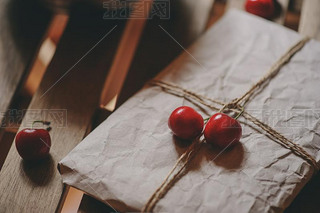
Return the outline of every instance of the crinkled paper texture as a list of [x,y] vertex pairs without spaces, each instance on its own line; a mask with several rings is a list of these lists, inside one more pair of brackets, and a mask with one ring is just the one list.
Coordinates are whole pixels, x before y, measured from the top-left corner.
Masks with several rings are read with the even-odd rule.
[[[63,182],[82,190],[98,199],[110,204],[122,211],[139,211],[166,176],[187,146],[175,139],[167,126],[167,120],[172,110],[182,105],[189,105],[200,111],[204,117],[215,112],[207,109],[201,111],[199,106],[195,105],[184,99],[165,92],[159,87],[146,86],[125,103],[87,137],[60,162],[60,166]],[[308,163],[288,150],[247,125],[243,124],[243,135],[240,144],[220,154],[220,150],[213,146],[205,145],[193,162],[189,172],[179,180],[156,206],[154,210],[158,212],[281,212],[287,207],[313,174],[314,170]],[[190,54],[185,52],[163,71],[157,78],[165,81],[172,82],[208,97],[226,102],[240,96],[245,92],[266,73],[272,64],[302,37],[295,32],[273,23],[236,10],[231,10],[189,49]],[[320,114],[320,44],[312,40],[283,67],[280,72],[263,91],[254,97],[247,106],[246,110],[301,146],[319,162],[320,156],[319,118]]]

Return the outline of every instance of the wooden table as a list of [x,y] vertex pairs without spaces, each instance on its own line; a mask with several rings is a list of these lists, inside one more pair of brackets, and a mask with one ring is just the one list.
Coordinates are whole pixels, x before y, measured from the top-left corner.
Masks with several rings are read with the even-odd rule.
[[[109,212],[114,210],[75,189],[63,185],[56,167],[57,163],[97,125],[111,114],[113,110],[130,97],[149,79],[159,72],[199,36],[203,33],[206,28],[215,22],[224,10],[233,7],[243,9],[244,0],[215,1],[211,0],[179,0],[171,1],[170,8],[173,15],[168,19],[153,18],[149,20],[103,19],[104,10],[85,4],[73,5],[67,14],[54,14],[35,1],[9,0],[0,0],[0,98],[0,110],[7,113],[2,119],[4,127],[0,129],[0,188],[2,192],[0,199],[0,212]],[[31,118],[42,117],[51,118],[53,128],[50,133],[52,140],[51,158],[36,166],[23,162],[12,145],[14,134],[19,130],[29,126]],[[320,40],[320,0],[305,0],[302,5],[299,32]],[[320,194],[314,188],[320,185],[320,179],[318,175],[302,192],[286,212],[297,212],[301,209],[316,212],[318,205],[315,196]],[[279,0],[284,12],[273,21],[281,24],[285,23],[289,0]],[[14,108],[22,113],[22,121],[10,123],[8,119],[20,113],[12,114]],[[33,85],[39,85],[33,89],[29,89]]]

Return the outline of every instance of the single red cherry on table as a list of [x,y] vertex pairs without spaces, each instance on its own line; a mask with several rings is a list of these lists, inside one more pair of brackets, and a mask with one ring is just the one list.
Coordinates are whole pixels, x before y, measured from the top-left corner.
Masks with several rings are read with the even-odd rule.
[[[16,146],[16,148],[19,154],[24,160],[31,161],[35,161],[40,160],[48,156],[50,150],[51,144],[51,139],[48,130],[44,129],[39,129],[28,128],[21,130],[16,136],[15,142]],[[41,121],[36,121],[33,123],[37,122],[41,122],[45,124],[47,124]]]
[[204,122],[202,116],[192,108],[187,106],[183,106],[175,109],[171,114],[168,121],[168,125],[169,127],[176,136],[183,139],[190,140],[194,139],[201,134],[204,126]]
[[273,0],[247,0],[245,6],[246,11],[248,12],[264,18],[271,18],[274,16],[275,12],[275,6]]
[[235,119],[225,114],[221,113],[216,113],[208,121],[204,130],[204,136],[207,142],[218,146],[222,148],[225,148],[231,146],[231,145],[236,143],[240,140],[242,133],[242,129],[240,123]]

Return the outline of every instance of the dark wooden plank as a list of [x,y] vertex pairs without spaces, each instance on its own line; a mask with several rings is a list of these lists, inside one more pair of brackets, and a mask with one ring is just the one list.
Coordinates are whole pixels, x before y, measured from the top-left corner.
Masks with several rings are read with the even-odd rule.
[[56,52],[30,105],[27,113],[22,122],[21,129],[29,126],[31,121],[38,118],[52,121],[52,129],[50,133],[52,140],[51,157],[42,163],[32,164],[22,161],[16,151],[14,146],[11,147],[7,158],[0,173],[0,212],[55,212],[59,203],[63,188],[60,176],[56,168],[59,161],[83,138],[90,123],[92,115],[97,107],[103,82],[110,65],[125,21],[109,20],[103,20],[103,12],[92,9],[86,5],[80,5],[71,10],[69,22],[57,48]]
[[11,146],[13,140],[15,136],[15,133],[8,132],[4,132],[1,142],[1,148],[2,150],[0,156],[0,169],[4,162],[7,155],[6,149],[7,150],[9,150]]
[[280,14],[278,14],[278,15],[273,21],[282,25],[284,24],[285,19],[287,12],[289,4],[289,0],[277,0],[278,3],[281,8]]
[[117,107],[125,101],[143,86],[145,82],[153,77],[163,69],[175,58],[182,52],[198,38],[205,30],[211,9],[214,2],[213,0],[200,0],[196,1],[192,0],[178,0],[174,1],[171,1],[171,14],[169,20],[165,20],[155,17],[151,20],[148,21],[140,42],[134,59],[127,76],[122,90],[118,98]]
[[[136,1],[134,5],[132,5],[133,11],[131,12],[132,18],[129,17],[123,33],[115,56],[110,70],[103,88],[101,97],[100,102],[101,106],[112,112],[116,105],[111,103],[116,103],[117,95],[121,89],[130,66],[133,58],[142,33],[144,29],[147,18],[150,13],[153,4],[153,0],[140,0]],[[139,18],[134,18],[136,14],[140,12],[139,9],[143,7],[143,14],[147,14]]]
[[320,41],[320,1],[318,0],[304,0],[303,3],[302,7],[300,23],[299,28],[299,32],[304,35],[311,37]]
[[[38,50],[39,45],[49,23],[51,15],[51,12],[41,6],[38,1],[32,0],[28,1],[20,0],[0,0],[0,78],[0,114],[1,112],[0,122],[5,122],[3,114],[6,112],[17,90],[17,88],[21,83],[22,78],[27,70]],[[0,128],[0,139],[3,132],[4,128]],[[1,142],[0,144],[0,149],[1,151]]]
[[84,194],[80,205],[79,208],[78,213],[92,213],[90,212],[99,213],[103,213],[114,212],[116,211],[112,208],[106,205],[100,201],[97,200],[85,194]]
[[312,180],[308,183],[306,185],[298,195],[292,203],[285,211],[285,213],[318,213],[320,208],[319,198],[320,196],[320,173],[318,173],[318,174],[314,176]]
[[291,0],[290,3],[290,5],[293,11],[296,12],[301,12],[302,6],[304,0]]

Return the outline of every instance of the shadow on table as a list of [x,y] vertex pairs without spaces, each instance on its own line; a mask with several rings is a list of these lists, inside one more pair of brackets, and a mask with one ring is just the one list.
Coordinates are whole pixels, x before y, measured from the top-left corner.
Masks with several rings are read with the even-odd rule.
[[287,213],[318,213],[320,210],[320,204],[319,200],[320,196],[320,174],[318,171],[318,174],[314,176],[312,180],[306,184],[306,185],[298,195],[292,203],[284,212]]
[[26,161],[22,160],[21,163],[21,169],[29,180],[34,184],[38,186],[43,186],[48,184],[52,179],[55,175],[54,176],[55,168],[54,163],[52,158],[50,154],[48,157],[40,161],[35,162],[33,161]]

